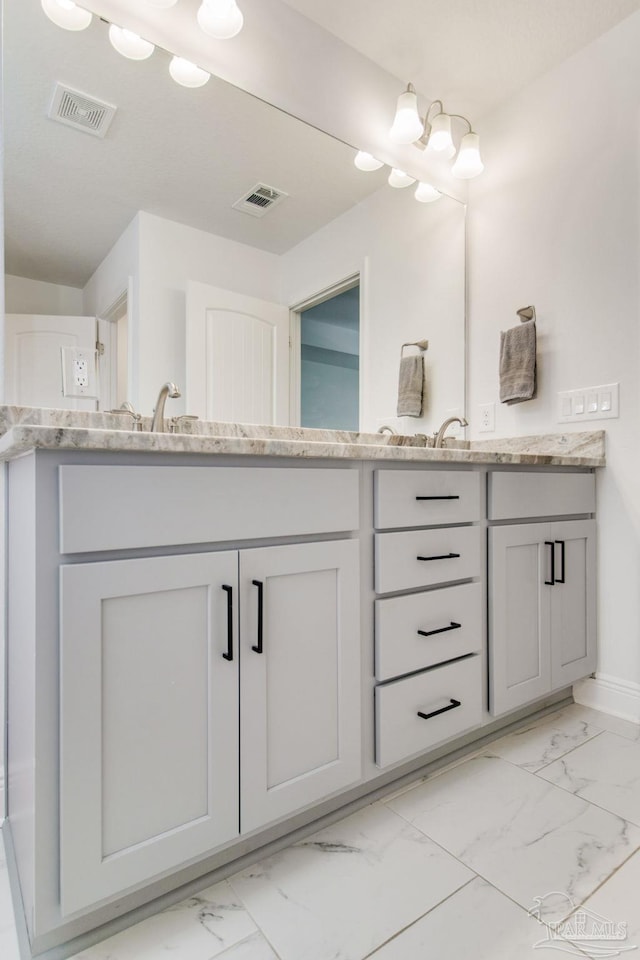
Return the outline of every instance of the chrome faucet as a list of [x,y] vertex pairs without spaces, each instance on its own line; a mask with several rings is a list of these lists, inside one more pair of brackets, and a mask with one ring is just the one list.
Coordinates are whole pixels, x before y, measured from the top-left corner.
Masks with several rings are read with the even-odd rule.
[[392,427],[388,425],[384,424],[378,428],[377,433],[382,434],[386,432],[392,435],[397,435],[397,431]]
[[177,386],[172,382],[166,382],[160,390],[154,411],[151,427],[152,432],[165,432],[164,414],[164,410],[167,397],[174,398],[179,398],[181,394]]
[[464,427],[468,426],[468,421],[463,417],[454,416],[446,419],[437,432],[434,433],[434,448],[442,448],[444,444],[445,434],[447,429],[451,424],[456,422],[460,424],[460,426]]

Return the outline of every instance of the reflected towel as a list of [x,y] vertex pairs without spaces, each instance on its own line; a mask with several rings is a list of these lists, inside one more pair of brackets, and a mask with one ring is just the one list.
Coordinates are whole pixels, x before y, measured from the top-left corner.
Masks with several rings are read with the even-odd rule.
[[536,391],[536,321],[530,321],[501,333],[500,346],[500,402],[511,404],[533,399]]
[[397,416],[404,416],[421,417],[425,390],[424,375],[424,359],[422,355],[401,358],[399,372],[399,381],[397,411]]

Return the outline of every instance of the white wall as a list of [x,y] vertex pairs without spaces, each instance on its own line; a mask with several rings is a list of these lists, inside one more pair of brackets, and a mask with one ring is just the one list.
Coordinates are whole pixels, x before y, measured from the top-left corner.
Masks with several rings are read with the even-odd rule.
[[78,288],[40,281],[5,274],[5,308],[7,313],[65,316],[83,316],[83,297],[82,290]]
[[[416,203],[412,189],[400,190],[384,187],[287,253],[282,258],[282,301],[294,306],[355,273],[365,271],[361,288],[361,314],[364,340],[361,358],[361,428],[375,430],[382,422],[395,423],[402,432],[432,432],[454,410],[461,413],[464,402],[464,205],[445,197],[432,204]],[[426,356],[428,395],[425,417],[395,419],[401,343],[428,338],[431,345]]]
[[[278,256],[146,213],[140,213],[140,275],[137,366],[139,379],[136,405],[143,413],[150,414],[154,406],[160,386],[169,379],[179,386],[185,383],[186,288],[189,279],[278,303]],[[184,412],[181,401],[172,401],[172,413]]]
[[599,586],[599,676],[640,685],[640,582],[639,383],[639,200],[640,13],[635,15],[548,74],[481,123],[486,172],[471,184],[469,220],[470,274],[470,422],[477,437],[478,403],[498,400],[499,331],[517,323],[515,310],[532,302],[538,310],[539,386],[537,399],[516,406],[497,405],[497,436],[580,429],[579,425],[560,426],[557,421],[557,391],[620,381],[620,419],[585,424],[582,429],[607,428],[607,469],[598,472]]

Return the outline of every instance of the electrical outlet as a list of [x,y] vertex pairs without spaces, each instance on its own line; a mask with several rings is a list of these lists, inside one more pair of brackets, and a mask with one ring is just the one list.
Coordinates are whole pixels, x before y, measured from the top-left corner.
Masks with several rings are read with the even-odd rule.
[[61,347],[62,375],[62,392],[64,397],[75,397],[91,399],[98,399],[97,366],[97,355],[95,350],[77,347]]
[[479,432],[487,433],[488,432],[495,432],[495,403],[479,404]]

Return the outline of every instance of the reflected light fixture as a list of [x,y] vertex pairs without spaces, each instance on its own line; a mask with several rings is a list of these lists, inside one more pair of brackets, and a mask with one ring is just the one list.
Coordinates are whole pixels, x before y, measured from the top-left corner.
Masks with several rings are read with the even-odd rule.
[[77,6],[73,0],[41,0],[41,6],[47,16],[54,24],[65,29],[75,31],[79,31],[88,27],[92,20],[92,13]]
[[409,83],[405,92],[399,96],[394,120],[388,136],[396,144],[411,144],[420,138],[424,131],[424,125],[418,113],[417,96],[413,85]]
[[170,62],[169,67],[169,72],[174,81],[185,87],[192,88],[197,88],[205,85],[210,78],[210,74],[206,71],[186,59],[176,56],[174,56]]
[[419,182],[415,192],[415,199],[423,203],[429,203],[438,200],[442,195],[442,193],[430,184],[425,182]]
[[154,44],[142,38],[137,34],[127,29],[111,24],[109,28],[109,39],[115,50],[125,57],[132,60],[144,60],[150,57],[155,49]]
[[369,153],[365,151],[359,150],[354,159],[354,163],[357,168],[362,171],[369,172],[377,170],[384,166],[383,162],[378,160]]
[[403,171],[397,168],[392,168],[391,172],[388,178],[389,185],[396,188],[404,188],[410,186],[416,182],[414,178],[411,177]]
[[242,28],[244,20],[242,13],[237,5],[236,0],[203,0],[197,14],[197,21],[201,29],[208,35],[216,39],[230,39],[237,35]]

